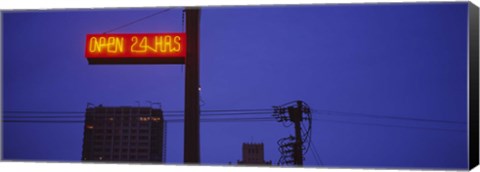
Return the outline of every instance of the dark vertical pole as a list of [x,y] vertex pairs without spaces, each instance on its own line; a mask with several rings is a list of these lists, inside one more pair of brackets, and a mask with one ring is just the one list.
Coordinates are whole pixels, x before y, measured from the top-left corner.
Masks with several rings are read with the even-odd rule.
[[297,101],[297,107],[294,111],[294,116],[293,116],[295,127],[295,136],[296,140],[294,148],[294,164],[298,166],[303,166],[303,154],[302,145],[303,145],[301,129],[301,123],[303,115],[303,110],[302,103],[301,101]]
[[199,128],[199,116],[200,112],[199,101],[199,40],[200,8],[185,8],[186,20],[187,51],[185,63],[185,105],[184,112],[185,110],[184,125],[184,163],[200,163]]

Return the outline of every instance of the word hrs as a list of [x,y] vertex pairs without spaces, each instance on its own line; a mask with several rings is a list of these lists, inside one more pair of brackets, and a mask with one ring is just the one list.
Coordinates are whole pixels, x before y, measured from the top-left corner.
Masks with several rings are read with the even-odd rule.
[[[182,51],[181,40],[182,42],[182,37],[173,35],[159,35],[157,36],[131,36],[129,40],[128,37],[110,36],[105,36],[91,37],[89,40],[89,45],[88,49],[90,53],[123,53],[126,51],[130,51],[130,53],[178,53]],[[127,39],[128,43],[124,40]]]

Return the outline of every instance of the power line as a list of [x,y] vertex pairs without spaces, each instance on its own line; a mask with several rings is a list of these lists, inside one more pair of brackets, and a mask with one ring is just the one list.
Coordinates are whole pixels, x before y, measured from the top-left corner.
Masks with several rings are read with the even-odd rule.
[[[49,110],[45,111],[32,110],[28,111],[16,110],[6,110],[2,112],[4,113],[13,114],[83,114],[86,112],[84,111],[53,111]],[[203,110],[200,112],[270,112],[270,113],[274,111],[271,109],[213,109],[211,110]],[[162,112],[166,113],[184,113],[184,111],[178,110],[167,110]]]
[[[401,120],[418,121],[427,122],[448,123],[453,124],[466,124],[466,122],[460,121],[440,120],[436,119],[418,118],[409,117],[395,116],[378,115],[374,114],[359,113],[351,112],[334,111],[330,110],[319,110],[327,113],[317,113],[320,115],[329,115],[333,116],[337,115],[350,116],[364,117],[375,118],[392,119]],[[335,113],[336,114],[331,114],[331,112]]]
[[84,121],[82,120],[2,120],[2,122],[13,123],[84,123]]
[[[350,116],[364,117],[375,118],[379,118],[401,120],[419,121],[426,122],[435,122],[455,124],[467,124],[457,121],[451,121],[431,119],[419,118],[414,118],[394,116],[387,116],[368,114],[356,113],[352,113],[337,111],[327,111],[330,112],[339,112],[334,114],[326,113],[316,113],[322,115],[339,116],[337,115]],[[222,109],[217,110],[204,110],[201,112],[212,112],[210,113],[202,113],[201,116],[217,116],[240,115],[251,115],[272,114],[271,110],[267,109],[234,109],[230,110]],[[5,114],[83,114],[86,112],[78,111],[4,111]],[[16,116],[6,115],[5,118],[73,118],[77,117],[82,118],[85,116],[52,116],[28,115]],[[184,114],[172,114],[171,112],[182,112],[184,111],[164,111],[169,113],[163,115],[166,117],[180,117]],[[222,111],[224,113],[218,113]]]
[[466,131],[464,130],[446,129],[442,128],[438,128],[420,127],[407,126],[399,125],[390,125],[374,123],[353,122],[347,121],[336,120],[324,119],[318,119],[318,121],[332,122],[339,123],[353,124],[358,125],[377,126],[388,127],[407,128],[416,129],[431,130],[444,131],[455,132],[466,133]]
[[[315,119],[315,121],[342,123],[360,125],[374,126],[389,127],[403,128],[418,129],[429,130],[444,131],[455,132],[466,133],[466,131],[464,130],[447,129],[441,128],[415,127],[411,126],[394,125],[390,125],[374,123],[368,123],[356,122],[336,120],[322,119],[321,120]],[[268,121],[275,122],[274,118],[268,117],[259,117],[257,118],[208,118],[200,119],[201,122],[266,122]],[[84,123],[84,120],[23,120],[17,120],[3,119],[2,123],[3,122],[12,123]],[[183,122],[183,119],[166,119],[165,122]]]
[[[338,111],[328,110],[318,110],[326,113],[319,113],[317,110],[317,114],[321,115],[338,116],[348,116],[359,117],[378,118],[388,119],[403,120],[414,121],[429,122],[444,123],[455,124],[466,124],[466,122],[458,121],[441,120],[435,119],[419,118],[396,116],[392,116],[371,114],[351,112]],[[227,114],[214,114],[212,113],[222,112],[234,115],[240,115],[263,114],[269,114],[273,113],[273,109],[212,109],[210,110],[203,110],[200,112],[213,112],[211,113],[205,113],[200,115],[211,116],[221,116]],[[2,113],[9,114],[84,114],[84,111],[39,111],[35,110],[29,111],[7,110]],[[178,116],[183,115],[183,111],[179,110],[167,110],[169,111],[163,111],[164,113],[168,113],[163,116]],[[180,114],[174,114],[178,112]],[[37,118],[37,116],[34,117]]]
[[[253,112],[235,112],[225,113],[227,112],[219,113],[201,113],[200,116],[227,116],[244,115],[256,115],[269,114],[273,114],[270,112],[265,112],[263,111],[255,112],[251,111]],[[164,114],[164,116],[177,117],[182,117],[185,115],[181,114]]]
[[[208,118],[200,119],[200,121],[205,122],[237,122],[256,121],[270,121],[275,122],[275,120],[271,117],[259,117],[255,118],[251,117],[252,118]],[[9,119],[5,120],[4,118],[3,122],[20,123],[83,123],[86,121],[82,120],[11,120]],[[165,119],[165,122],[184,122],[184,119]]]
[[318,160],[317,164],[320,165],[324,166],[322,165],[324,165],[322,160],[320,156],[317,151],[316,146],[315,148],[315,144],[312,140],[313,143],[311,143],[313,150],[313,152],[312,152],[315,159]]
[[78,111],[13,111],[7,110],[2,112],[5,114],[83,114],[86,112]]
[[[308,151],[312,145],[312,141],[311,137],[308,141],[308,145],[306,149],[305,149],[307,153]],[[317,165],[320,165],[321,159],[319,162],[319,160],[315,154],[315,152],[313,152],[313,157],[314,155],[315,162],[317,162]],[[307,132],[305,129],[305,127],[302,122],[303,129],[302,127],[302,129],[304,133],[305,133],[312,132],[310,131]],[[307,134],[303,134],[305,135]],[[305,141],[304,142],[305,144]]]
[[104,34],[120,29],[136,23],[149,18],[154,16],[168,11],[172,9],[170,8],[163,10],[149,15],[138,19],[125,24],[111,29],[105,32],[104,33]]
[[[273,113],[273,110],[271,109],[220,109],[216,110],[214,109],[212,110],[201,110],[201,112],[210,112],[214,113],[221,112],[232,112],[230,113],[239,112],[252,112]],[[168,111],[164,111],[162,112],[169,113],[178,113],[183,114],[184,112],[185,111],[177,110],[170,110]]]
[[272,112],[274,111],[270,108],[271,109],[232,109],[216,110],[202,110],[202,112],[228,112],[239,111],[243,112],[248,111],[267,111]]
[[[209,113],[202,113],[201,116],[224,116],[247,115],[261,115],[272,114],[271,109],[214,109],[210,110],[204,110],[201,112],[211,112]],[[399,120],[409,120],[427,122],[440,122],[445,123],[464,124],[457,121],[450,121],[430,119],[418,118],[414,118],[394,116],[388,116],[368,114],[356,113],[352,113],[337,111],[327,111],[330,112],[338,112],[337,114],[349,116],[367,117],[374,118],[385,118]],[[411,126],[395,125],[372,123],[367,123],[347,121],[323,119],[319,121],[342,123],[354,124],[361,125],[378,126],[387,127],[408,128],[415,129],[438,130],[446,131],[459,132],[465,133],[465,130],[459,130],[440,128],[416,127]],[[33,115],[27,116],[28,115],[14,116],[8,115],[2,117],[6,118],[15,119],[25,119],[23,120],[3,120],[6,122],[21,122],[25,121],[32,122],[36,120],[24,120],[30,118],[43,118],[47,119],[48,118],[52,119],[61,118],[84,118],[84,115],[78,116],[58,116]],[[80,111],[22,111],[8,110],[6,111],[2,111],[6,114],[83,114],[86,112]],[[244,122],[256,122],[260,120],[256,119],[243,119],[239,120],[238,118],[232,118],[230,119],[203,119],[202,123],[203,122],[210,122],[210,120],[221,122],[223,121],[228,122],[232,121]],[[172,114],[164,114],[165,117],[183,117],[183,114]],[[178,119],[165,119],[168,120],[173,120],[170,122],[183,122],[182,118]],[[335,116],[336,115],[326,113],[322,113],[319,115],[331,115]],[[182,111],[167,111],[170,112],[184,112]],[[71,121],[66,121],[67,123],[71,123]],[[55,121],[54,123],[60,123]]]
[[25,116],[21,115],[23,116],[3,116],[3,118],[18,118],[22,119],[27,118],[83,118],[86,116]]
[[[201,122],[270,122],[274,122],[276,121],[272,118],[266,117],[264,118],[227,118],[209,119],[200,119]],[[175,119],[171,120],[167,120],[165,121],[172,122],[184,122],[183,119]]]
[[[86,117],[83,115],[79,116],[79,115],[72,116],[74,115],[41,115],[43,116],[37,115],[17,115],[13,116],[11,115],[2,116],[5,118],[82,118]],[[201,114],[201,116],[228,116],[243,115],[241,116],[247,115],[251,115],[268,114],[272,114],[269,112],[249,112],[241,113],[236,112],[232,113],[209,113]],[[181,114],[165,114],[162,116],[167,117],[182,117],[185,115]]]

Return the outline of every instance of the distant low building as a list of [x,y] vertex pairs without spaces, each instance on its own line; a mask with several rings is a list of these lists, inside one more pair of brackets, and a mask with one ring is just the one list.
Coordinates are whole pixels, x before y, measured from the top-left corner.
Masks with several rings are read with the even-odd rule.
[[117,107],[105,107],[101,106],[86,108],[84,131],[83,147],[82,156],[82,161],[108,161],[119,162],[123,161],[128,162],[165,162],[164,154],[165,150],[164,143],[164,124],[163,113],[161,109],[156,109],[149,107],[129,107],[125,106]]
[[239,166],[240,165],[271,165],[272,163],[272,161],[265,161],[264,158],[264,144],[262,143],[243,143],[242,148],[242,160],[237,162]]

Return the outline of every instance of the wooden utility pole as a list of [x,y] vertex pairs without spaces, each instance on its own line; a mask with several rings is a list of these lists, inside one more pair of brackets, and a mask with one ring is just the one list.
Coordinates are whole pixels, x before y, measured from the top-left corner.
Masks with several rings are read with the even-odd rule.
[[200,87],[199,82],[199,35],[200,13],[200,8],[185,8],[186,20],[187,53],[185,61],[185,88],[184,127],[184,163],[196,164],[200,163],[199,126],[200,107],[199,106],[199,91]]
[[301,122],[303,119],[303,108],[302,101],[297,101],[297,107],[292,107],[294,106],[289,107],[288,109],[290,120],[294,123],[295,127],[295,142],[293,146],[293,155],[294,165],[299,166],[303,166],[303,150],[302,146],[303,144],[301,128]]

